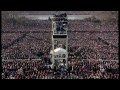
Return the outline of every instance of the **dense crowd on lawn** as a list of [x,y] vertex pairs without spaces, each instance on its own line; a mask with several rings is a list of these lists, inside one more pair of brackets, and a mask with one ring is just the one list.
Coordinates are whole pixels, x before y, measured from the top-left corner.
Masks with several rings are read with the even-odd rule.
[[56,68],[53,69],[49,66],[42,60],[36,61],[38,60],[29,61],[25,60],[27,61],[2,61],[2,79],[118,79],[119,77],[119,67],[118,62],[114,61],[87,61],[89,60],[81,61],[74,61],[74,64],[72,64],[72,62],[69,64],[68,69],[64,69],[60,67]]
[[[119,76],[118,69],[119,66],[117,61],[118,59],[118,28],[117,24],[112,22],[108,23],[104,23],[88,21],[74,20],[68,21],[68,54],[69,60],[74,59],[80,59],[73,65],[69,64],[68,69],[66,70],[61,69],[61,67],[53,69],[50,69],[52,68],[46,64],[51,62],[50,61],[50,52],[52,45],[52,37],[51,39],[52,33],[52,26],[51,21],[47,20],[31,20],[30,22],[26,22],[22,25],[14,25],[10,23],[3,25],[2,26],[2,31],[6,31],[2,34],[2,52],[1,57],[6,61],[2,61],[2,79],[118,79]],[[84,59],[95,60],[97,59],[108,60],[108,61],[78,61]],[[29,33],[21,33],[18,31],[30,31]],[[15,31],[15,33],[4,33],[8,31]],[[32,31],[39,31],[39,33],[33,33]],[[38,61],[31,59],[42,59]],[[22,61],[16,61],[16,59],[21,59],[21,60]],[[23,59],[30,59],[27,61],[22,60]],[[11,59],[14,61],[9,61]],[[116,60],[115,61],[110,61],[112,60]]]
[[[24,33],[17,32],[15,33],[2,33],[2,46],[6,46],[7,44],[7,48],[6,49],[2,49],[2,57],[3,55],[5,59],[10,59],[20,58],[18,59],[24,58],[22,59],[31,58],[39,58],[43,55],[49,56],[49,53],[51,49],[52,45],[51,38],[52,34],[51,27],[52,29],[51,21],[47,20],[32,20],[29,22],[25,22],[27,23],[18,27],[16,25],[14,29],[12,26],[7,25],[10,27],[4,26],[3,25],[2,30],[6,31],[41,31],[37,33],[30,32],[32,33],[27,33],[22,39],[17,41],[14,39],[19,39]],[[89,21],[71,20],[72,21],[68,21],[68,29],[69,27],[68,34],[68,47],[69,53],[70,55],[74,55],[74,51],[75,53],[78,49],[83,48],[87,46],[89,48],[94,50],[95,51],[103,57],[104,57],[109,60],[110,59],[116,59],[117,57],[118,48],[118,28],[116,24],[114,23],[107,23],[103,24],[101,23],[97,23]],[[89,55],[87,55],[88,56],[92,53],[90,52],[88,53],[84,52]],[[87,56],[84,53],[83,57],[85,57]],[[98,33],[94,31],[98,31],[99,29],[99,32]],[[17,42],[15,44],[14,41],[16,41]],[[109,32],[104,32],[104,31],[108,31]],[[88,58],[90,59],[92,58],[87,57]],[[3,29],[6,28],[6,30]],[[100,37],[101,39],[101,40],[99,39]],[[106,41],[107,43],[107,44],[105,43]],[[117,48],[113,48],[116,47],[117,47]],[[95,56],[94,58],[96,59]],[[11,29],[12,27],[13,29]],[[100,51],[101,50],[103,51]]]

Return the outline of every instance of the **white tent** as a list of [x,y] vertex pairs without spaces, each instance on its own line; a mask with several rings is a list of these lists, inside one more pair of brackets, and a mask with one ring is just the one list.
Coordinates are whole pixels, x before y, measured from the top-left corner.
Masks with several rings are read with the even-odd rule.
[[[54,50],[54,54],[56,55],[61,54],[66,54],[68,52],[64,49],[62,48],[58,48]],[[50,54],[53,54],[53,51],[51,50]]]
[[57,54],[66,54],[67,51],[64,49],[62,48],[58,48],[53,51]]

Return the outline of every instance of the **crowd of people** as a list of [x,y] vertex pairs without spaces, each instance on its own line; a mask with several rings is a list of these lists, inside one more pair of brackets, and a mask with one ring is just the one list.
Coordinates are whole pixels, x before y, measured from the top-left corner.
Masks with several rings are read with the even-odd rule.
[[[80,20],[68,20],[68,23],[69,31],[102,31],[100,32],[107,31],[118,31],[118,27],[117,23],[114,22],[110,23],[112,22],[104,23],[96,23],[92,21]],[[51,21],[47,20],[29,20],[25,22],[24,21],[23,25],[17,25],[13,26],[10,22],[8,24],[2,25],[2,31],[13,30],[24,31],[28,30],[28,31],[30,30],[35,31],[33,30],[46,31],[51,31],[52,25],[51,26]]]
[[102,22],[97,23],[93,21],[79,20],[69,20],[68,24],[69,22],[69,31],[102,31],[100,32],[105,31],[118,31],[118,27],[116,23],[114,22],[111,23],[111,22],[104,23]]
[[44,31],[42,32],[47,31],[51,31],[52,25],[51,26],[51,21],[47,20],[28,20],[24,21],[24,22],[20,24],[18,23],[14,25],[10,22],[7,23],[2,25],[2,31]]
[[25,14],[31,14],[35,15],[33,14],[38,15],[52,15],[56,13],[67,13],[69,15],[88,15],[91,14],[89,13],[94,11],[92,11],[15,11],[19,13],[17,14],[22,14],[20,13]]
[[[48,20],[30,20],[29,22],[27,21],[22,25],[15,25],[15,26],[9,23],[4,25],[2,25],[2,54],[1,56],[3,60],[2,63],[3,72],[2,73],[2,78],[5,79],[58,79],[118,79],[119,74],[118,73],[118,62],[115,61],[118,60],[118,27],[116,23],[111,22],[105,23],[95,22],[83,20],[68,20],[68,54],[69,60],[74,59],[78,59],[78,60],[75,65],[69,65],[69,69],[64,71],[66,72],[62,73],[62,75],[60,70],[54,70],[47,66],[45,60],[50,60],[50,52],[52,48],[52,22]],[[84,59],[95,60],[97,59],[108,60],[108,62],[96,61],[78,61]],[[33,61],[24,61],[24,59],[41,59],[41,61],[31,60]],[[28,31],[27,33],[25,32],[20,33],[19,31]],[[16,61],[16,59],[21,59],[21,61]],[[13,31],[13,33],[7,33],[11,31]],[[13,59],[13,62],[8,60]],[[33,32],[33,31],[37,31],[38,32]],[[113,61],[110,60],[115,60]],[[19,72],[21,71],[22,73]]]
[[[106,23],[105,25],[103,24],[86,21],[76,20],[70,20],[72,21],[68,21],[68,50],[69,54],[74,54],[74,52],[79,51],[78,49],[86,47],[86,46],[92,49],[96,52],[101,55],[101,57],[105,56],[107,60],[112,59],[116,59],[117,54],[118,54],[118,30],[116,24]],[[5,30],[3,29],[2,30],[7,32],[8,31],[29,31],[23,39],[10,46],[9,45],[7,49],[2,49],[2,57],[3,55],[6,60],[6,58],[11,59],[19,58],[19,59],[23,57],[24,58],[41,58],[38,56],[40,56],[39,54],[49,55],[52,45],[52,26],[51,21],[43,20],[31,20],[31,22],[27,22],[27,24],[23,26],[25,28],[18,28],[10,30],[9,29],[9,27],[13,27],[11,26],[6,26],[3,28],[8,28],[8,29]],[[2,45],[4,46],[7,44],[9,44],[16,39],[22,35],[24,33],[17,32],[19,33],[4,33],[6,32],[2,33]],[[33,33],[33,31],[38,31],[40,32]],[[86,54],[89,56],[91,52]],[[107,42],[108,44],[104,43]],[[99,31],[97,29],[98,27]],[[117,48],[113,48],[116,47],[117,47]],[[100,38],[102,39],[99,39]],[[109,57],[106,57],[107,56]]]
[[22,61],[23,60],[18,61],[12,60],[14,61],[2,61],[2,79],[118,79],[119,77],[119,66],[117,61],[88,61],[90,60],[79,61],[73,60],[75,61],[71,61],[68,67],[69,68],[64,70],[60,68],[52,68],[48,65],[42,60],[38,60],[26,61],[28,60]]

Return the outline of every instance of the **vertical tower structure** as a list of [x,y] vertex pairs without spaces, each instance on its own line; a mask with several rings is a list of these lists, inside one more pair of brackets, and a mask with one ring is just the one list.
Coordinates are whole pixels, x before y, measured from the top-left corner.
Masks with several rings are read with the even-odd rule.
[[53,68],[54,66],[58,66],[62,65],[66,67],[67,69],[68,63],[68,34],[67,36],[68,25],[67,14],[65,13],[61,14],[57,14],[57,15],[55,14],[52,19],[52,53],[53,51],[52,56],[52,64]]

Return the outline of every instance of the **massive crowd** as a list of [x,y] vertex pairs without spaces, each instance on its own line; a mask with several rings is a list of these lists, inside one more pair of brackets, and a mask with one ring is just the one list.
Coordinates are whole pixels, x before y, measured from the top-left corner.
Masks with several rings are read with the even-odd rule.
[[[2,31],[5,31],[4,33],[2,32],[2,59],[7,60],[9,61],[7,61],[2,61],[3,70],[2,77],[4,79],[8,79],[12,78],[19,79],[59,79],[73,79],[71,78],[78,79],[109,79],[117,79],[119,75],[118,72],[118,63],[110,61],[109,60],[118,60],[118,27],[116,23],[109,22],[107,23],[96,23],[91,21],[87,21],[75,20],[68,21],[68,51],[70,61],[72,59],[71,58],[80,60],[87,59],[97,59],[108,60],[106,63],[98,61],[97,62],[93,61],[86,61],[80,62],[80,61],[75,64],[69,72],[69,69],[62,74],[57,70],[52,70],[50,67],[46,66],[45,59],[50,60],[50,52],[52,45],[52,37],[51,39],[52,33],[52,26],[51,21],[43,20],[32,20],[29,22],[25,22],[24,25],[12,25],[9,23],[5,25],[2,25]],[[10,61],[8,60],[11,59],[15,59],[13,60],[20,59],[41,59],[41,61],[23,61],[25,60],[19,61]],[[21,33],[18,31],[28,31],[28,33]],[[8,31],[12,31],[15,33],[8,33]],[[22,71],[22,74],[18,71]],[[38,32],[33,32],[33,31],[37,31]],[[103,67],[102,69],[100,68]]]
[[51,21],[47,20],[27,20],[21,24],[17,23],[18,24],[14,25],[10,22],[7,23],[2,25],[2,31],[51,31],[52,25],[51,26]]
[[[52,29],[51,21],[43,20],[30,20],[32,21],[26,24],[27,25],[22,26],[23,28],[18,27],[18,29],[16,26],[16,29],[9,30],[9,27],[13,27],[11,26],[5,26],[2,30],[7,32],[8,31],[15,31],[15,33],[2,33],[2,46],[8,45],[7,46],[9,47],[6,49],[2,49],[2,56],[4,56],[3,58],[7,59],[24,58],[40,58],[41,55],[38,54],[47,55],[49,56],[49,53],[52,46],[52,39],[51,41],[52,32],[51,27]],[[111,22],[104,25],[105,24],[96,23],[89,21],[71,20],[72,21],[68,21],[68,29],[69,27],[68,34],[68,46],[69,54],[74,54],[76,51],[80,51],[77,49],[81,49],[85,47],[86,47],[90,49],[93,49],[93,51],[101,55],[97,55],[97,56],[104,57],[109,60],[110,59],[116,59],[118,58],[117,53],[118,55],[118,29],[117,25],[113,23],[111,25]],[[16,39],[17,39],[23,35],[25,33],[21,33],[18,31],[29,31],[29,33],[27,33],[25,37],[15,43],[11,43]],[[89,53],[85,53],[89,55],[87,55],[88,57],[91,53],[90,51]],[[7,27],[8,29],[5,30],[3,29]],[[86,57],[86,55],[83,55],[83,57]],[[38,31],[34,33],[33,31]],[[97,57],[94,59],[98,58],[100,57]],[[16,32],[17,31],[19,32]]]
[[17,11],[15,11],[18,12],[20,14],[31,14],[35,15],[33,14],[38,15],[52,15],[56,13],[67,13],[69,15],[88,15],[91,14],[89,13],[94,11]]
[[118,62],[114,61],[91,61],[87,60],[81,61],[73,61],[75,62],[71,61],[68,67],[68,69],[55,68],[53,69],[42,60],[37,61],[37,60],[30,61],[24,60],[26,61],[18,61],[12,60],[14,61],[2,61],[2,79],[118,79],[119,77],[119,67]]
[[118,28],[117,23],[113,22],[104,23],[91,21],[81,20],[70,20],[69,23],[69,31],[102,31],[100,32],[105,31],[118,31]]

